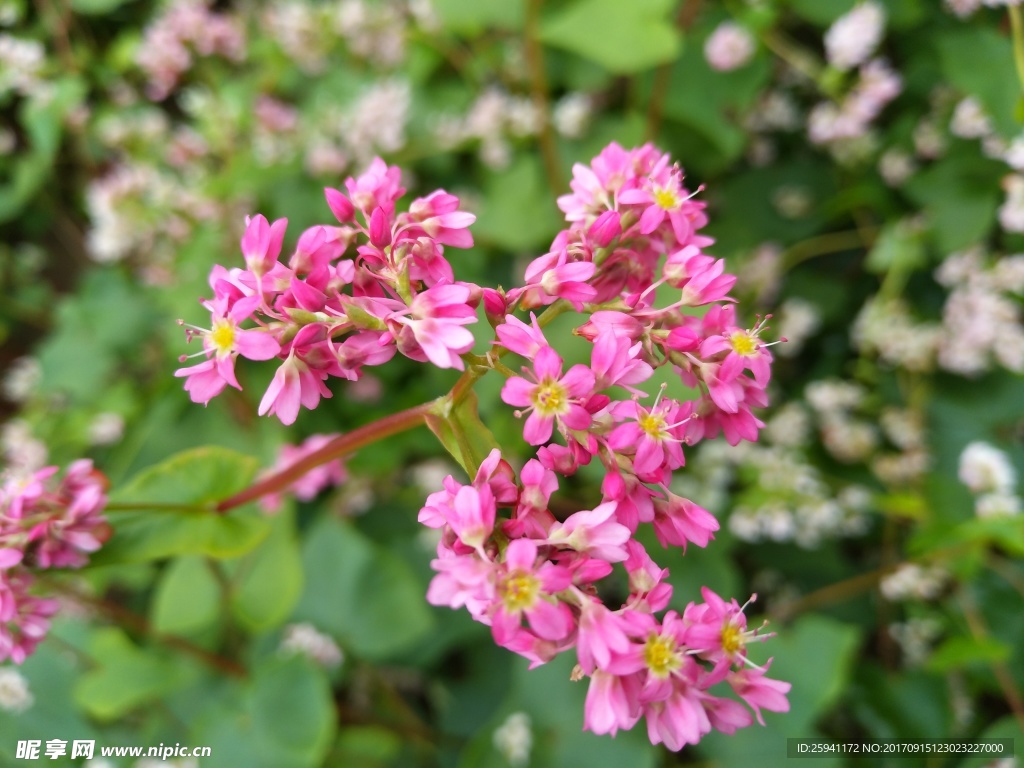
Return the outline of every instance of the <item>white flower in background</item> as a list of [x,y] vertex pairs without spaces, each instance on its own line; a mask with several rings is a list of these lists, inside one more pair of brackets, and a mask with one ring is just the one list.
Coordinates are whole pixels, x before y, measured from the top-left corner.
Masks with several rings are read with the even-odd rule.
[[806,387],[805,394],[808,403],[822,417],[836,411],[846,411],[856,408],[863,402],[866,395],[865,390],[858,384],[837,379],[824,379],[813,382]]
[[963,139],[981,138],[992,133],[993,129],[991,124],[991,120],[978,100],[971,95],[961,100],[955,107],[949,127],[952,134]]
[[820,312],[814,304],[808,301],[797,297],[787,299],[780,307],[778,319],[776,325],[777,334],[780,339],[785,338],[786,342],[777,346],[775,351],[781,357],[792,357],[798,354],[807,340],[819,329],[821,322]]
[[1024,232],[1024,176],[1017,174],[1011,174],[1003,179],[1002,185],[1007,197],[998,212],[999,222],[1006,232]]
[[916,172],[917,166],[912,156],[908,153],[898,149],[889,149],[879,158],[878,170],[886,184],[891,187],[897,187],[901,185]]
[[532,734],[530,718],[525,712],[514,712],[495,731],[493,735],[493,742],[495,747],[514,768],[518,768],[528,765],[529,757],[532,747]]
[[933,619],[925,619],[912,618],[904,622],[896,623],[889,625],[889,634],[898,644],[908,665],[916,665],[921,663],[926,659],[932,644],[941,632],[941,625]]
[[6,34],[0,33],[0,96],[11,90],[17,91],[26,96],[31,94],[39,83],[40,72],[45,62],[45,50],[43,44],[36,40],[19,38]]
[[881,593],[887,600],[894,601],[911,599],[932,600],[940,594],[947,580],[947,574],[943,569],[936,567],[926,567],[912,563],[904,563],[895,571],[881,580],[880,587]]
[[7,470],[12,470],[18,473],[30,473],[40,468],[46,463],[48,456],[48,450],[45,444],[33,436],[30,426],[25,422],[19,419],[11,419],[0,427],[0,445]]
[[979,9],[982,4],[981,0],[945,0],[946,8],[959,18],[965,18],[971,15]]
[[338,667],[342,662],[344,658],[342,651],[331,637],[318,631],[314,626],[308,623],[291,624],[286,627],[279,649],[281,653],[305,655],[324,668],[330,670]]
[[28,356],[16,359],[10,364],[7,372],[4,377],[2,386],[4,397],[11,402],[20,403],[29,399],[41,381],[42,373],[40,365],[36,359]]
[[1007,517],[1020,515],[1022,510],[1022,501],[1020,497],[1013,493],[994,492],[981,495],[975,501],[975,513],[977,517],[982,518]]
[[947,147],[947,140],[939,126],[933,119],[925,118],[916,125],[913,134],[914,149],[918,156],[924,159],[931,160],[936,159],[944,153]]
[[709,65],[714,69],[721,71],[730,71],[741,67],[748,63],[756,51],[756,43],[750,32],[742,26],[732,21],[725,21],[720,24],[705,41],[704,54]]
[[826,33],[824,41],[827,59],[832,66],[844,71],[864,63],[874,52],[881,40],[885,24],[885,12],[880,4],[870,0],[856,6],[846,14],[835,21]]
[[15,669],[10,667],[2,667],[0,671],[0,709],[14,714],[26,711],[33,703],[34,699],[29,689],[27,679]]
[[590,97],[586,94],[578,92],[571,92],[562,97],[555,105],[552,112],[552,122],[555,129],[559,134],[569,138],[578,138],[582,136],[592,116],[593,110],[593,105]]
[[123,435],[125,426],[124,418],[119,414],[111,412],[98,413],[88,427],[88,438],[90,443],[94,445],[111,445],[120,441]]
[[981,441],[974,441],[967,445],[960,456],[958,473],[959,479],[975,494],[994,492],[1009,493],[1014,489],[1017,479],[1015,470],[1007,454],[1003,451],[988,443]]

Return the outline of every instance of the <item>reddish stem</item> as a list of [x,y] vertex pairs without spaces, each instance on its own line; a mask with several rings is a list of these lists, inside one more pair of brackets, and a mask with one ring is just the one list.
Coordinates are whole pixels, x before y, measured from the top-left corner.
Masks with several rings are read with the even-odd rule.
[[387,437],[423,424],[426,415],[436,403],[432,401],[385,417],[337,437],[319,449],[281,470],[260,480],[242,491],[218,503],[214,511],[223,513],[268,494],[282,490],[314,468],[332,460],[343,456]]

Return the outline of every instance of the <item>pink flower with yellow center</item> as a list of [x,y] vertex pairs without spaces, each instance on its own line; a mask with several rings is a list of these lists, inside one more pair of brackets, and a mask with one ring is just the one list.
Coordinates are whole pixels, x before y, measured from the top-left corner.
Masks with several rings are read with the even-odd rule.
[[180,357],[182,363],[190,357],[205,355],[207,359],[197,365],[176,370],[175,377],[186,377],[185,390],[189,392],[193,402],[207,403],[228,385],[241,390],[234,372],[235,359],[240,355],[250,360],[267,360],[279,355],[281,346],[268,332],[261,329],[243,329],[238,326],[251,315],[263,300],[258,295],[238,299],[229,306],[229,298],[225,296],[203,304],[212,312],[211,329],[205,329],[179,322],[187,327],[189,337],[197,335],[202,338],[204,350],[193,355]]
[[557,641],[565,638],[575,629],[575,620],[569,607],[554,596],[559,592],[568,589],[572,582],[572,573],[566,568],[545,560],[538,567],[538,545],[532,539],[516,539],[508,544],[502,571],[497,579],[496,597],[492,618],[492,631],[495,641],[500,645],[512,644],[522,632],[521,621],[525,617],[533,633],[544,640]]
[[594,373],[588,366],[576,365],[562,375],[563,361],[551,347],[544,346],[537,351],[532,371],[523,369],[532,380],[522,377],[512,377],[506,381],[501,394],[502,400],[507,404],[526,409],[516,414],[529,413],[524,429],[524,439],[532,445],[541,445],[550,439],[555,421],[569,430],[585,430],[591,425],[591,415],[579,402],[591,394],[595,383]]

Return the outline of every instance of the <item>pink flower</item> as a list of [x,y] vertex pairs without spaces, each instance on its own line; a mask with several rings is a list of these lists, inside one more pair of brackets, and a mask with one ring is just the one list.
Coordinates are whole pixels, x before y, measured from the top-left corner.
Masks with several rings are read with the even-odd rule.
[[642,342],[632,343],[628,337],[609,332],[603,332],[598,335],[594,343],[591,359],[591,368],[594,372],[596,381],[595,389],[602,390],[612,386],[620,386],[636,394],[641,392],[633,386],[649,379],[653,372],[651,365],[641,359]]
[[262,399],[258,411],[259,415],[277,415],[281,422],[287,425],[293,424],[297,417],[300,405],[310,409],[315,408],[321,397],[331,397],[331,391],[322,383],[327,375],[313,369],[293,353],[281,364]]
[[734,366],[738,364],[741,369],[747,369],[752,372],[755,384],[761,388],[766,387],[770,378],[772,357],[764,343],[760,340],[759,336],[770,316],[758,322],[752,330],[746,330],[733,326],[721,334],[708,337],[700,345],[700,356],[706,359],[725,352],[724,361],[733,361]]
[[595,669],[605,669],[610,666],[614,656],[626,654],[632,645],[628,633],[629,623],[622,615],[611,611],[596,599],[584,598],[581,604],[577,640],[577,655],[580,666],[585,674],[591,675],[595,674]]
[[245,232],[241,239],[241,249],[246,262],[247,269],[258,278],[269,272],[276,264],[281,251],[284,236],[287,225],[287,219],[278,219],[271,225],[261,213],[254,217],[247,219]]
[[665,547],[670,545],[683,547],[684,552],[688,541],[700,547],[706,547],[709,541],[714,538],[714,532],[720,527],[716,518],[709,512],[688,499],[669,493],[667,500],[655,499],[654,503],[655,509],[654,529],[660,543]]
[[754,710],[759,724],[764,725],[761,709],[777,712],[787,712],[790,708],[786,695],[792,687],[790,683],[765,677],[772,660],[771,658],[762,669],[754,668],[745,668],[730,674],[727,679],[735,692]]
[[269,360],[280,353],[280,345],[268,332],[261,329],[240,329],[239,324],[249,318],[261,301],[257,295],[238,299],[229,309],[227,297],[205,303],[212,310],[212,327],[208,330],[191,326],[190,331],[202,336],[204,350],[198,354],[206,354],[208,359],[194,366],[178,369],[174,376],[186,378],[185,387],[193,402],[206,404],[228,385],[241,390],[234,372],[235,359],[240,355],[252,360]]
[[447,521],[461,542],[469,547],[480,550],[493,531],[496,513],[495,500],[488,485],[484,485],[479,489],[472,486],[462,486],[455,495]]
[[497,327],[495,331],[499,341],[508,350],[528,359],[533,359],[541,348],[549,345],[542,331],[534,314],[530,312],[531,325],[526,324],[511,314],[505,317],[505,322]]
[[409,219],[417,224],[430,238],[443,245],[448,245],[459,248],[468,248],[473,246],[473,237],[467,228],[477,219],[474,214],[458,210],[459,198],[442,190],[437,190],[424,198],[419,198],[413,201],[408,212]]
[[387,215],[391,215],[394,211],[396,201],[406,191],[401,186],[401,170],[396,166],[389,166],[380,158],[376,156],[364,173],[355,178],[350,177],[345,182],[352,204],[368,218],[376,208],[382,208]]
[[536,354],[533,371],[527,371],[533,382],[521,377],[513,377],[507,380],[502,390],[502,400],[509,405],[526,408],[529,416],[524,427],[524,438],[532,445],[542,445],[551,437],[554,423],[558,421],[560,425],[571,430],[584,430],[591,424],[591,415],[578,401],[592,393],[594,382],[593,372],[587,366],[575,365],[563,376],[561,359],[553,349],[544,345]]
[[57,600],[38,598],[29,593],[33,580],[31,573],[19,566],[10,569],[0,570],[0,662],[9,659],[18,664],[23,663],[45,636],[49,629],[50,619],[58,608]]
[[538,546],[531,539],[517,539],[509,542],[497,582],[495,604],[492,611],[492,630],[496,643],[504,646],[519,633],[521,619],[525,618],[536,637],[556,642],[565,638],[575,629],[574,618],[567,605],[556,598],[555,594],[570,587],[572,575],[567,569],[548,562],[538,563]]
[[690,403],[682,404],[668,398],[661,398],[659,392],[659,397],[649,411],[634,400],[622,403],[624,413],[632,412],[633,420],[621,424],[609,435],[608,444],[613,450],[629,453],[636,449],[633,461],[634,470],[640,477],[655,474],[664,469],[672,470],[685,464],[681,446],[682,436],[678,429],[689,418]]
[[416,296],[411,305],[411,318],[396,314],[392,319],[408,328],[415,342],[412,348],[398,340],[401,351],[409,357],[419,349],[429,361],[441,368],[465,369],[460,355],[469,351],[474,343],[473,334],[463,326],[477,321],[475,310],[468,305],[471,295],[471,288],[465,285],[437,284]]
[[619,676],[598,669],[592,674],[585,703],[583,729],[598,734],[610,734],[614,736],[619,729],[628,730],[636,724],[642,715],[639,700],[641,677],[635,674]]
[[702,253],[696,245],[687,245],[681,249],[668,255],[664,268],[664,275],[671,286],[682,289],[681,305],[686,306],[699,306],[718,301],[726,300],[728,293],[736,283],[736,276],[725,272],[725,259],[716,259]]
[[556,523],[548,533],[548,541],[552,544],[564,544],[575,550],[610,563],[620,562],[627,559],[628,553],[624,545],[631,537],[630,530],[613,519],[617,504],[612,501],[597,506],[594,510],[577,512],[570,516],[562,523]]

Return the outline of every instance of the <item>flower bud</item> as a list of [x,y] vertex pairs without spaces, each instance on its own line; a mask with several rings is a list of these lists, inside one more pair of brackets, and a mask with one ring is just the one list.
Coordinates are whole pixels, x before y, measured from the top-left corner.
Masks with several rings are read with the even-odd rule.
[[603,212],[593,223],[588,230],[588,237],[594,245],[603,248],[607,246],[622,234],[621,219],[618,211],[611,210]]
[[351,221],[354,215],[354,207],[352,203],[343,193],[336,189],[330,188],[325,188],[324,191],[327,203],[332,212],[340,223],[345,223]]
[[383,248],[391,244],[391,231],[388,220],[383,208],[377,207],[373,212],[371,216],[369,230],[369,238],[372,245],[378,248]]

